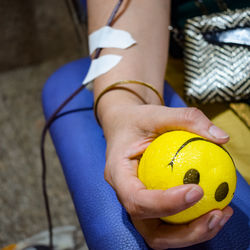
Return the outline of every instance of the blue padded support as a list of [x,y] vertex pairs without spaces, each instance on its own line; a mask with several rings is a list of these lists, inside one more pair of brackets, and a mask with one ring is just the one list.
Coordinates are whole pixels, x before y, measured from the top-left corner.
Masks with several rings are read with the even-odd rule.
[[[77,96],[65,107],[63,111],[73,111],[57,120],[51,126],[50,131],[57,153],[63,168],[64,173],[76,210],[89,249],[116,250],[148,249],[143,239],[133,226],[126,212],[117,199],[114,190],[104,181],[105,151],[106,145],[102,130],[97,124],[92,110],[73,112],[75,110],[93,106],[93,93],[85,89]],[[200,244],[187,249],[225,249],[229,250],[244,249],[250,249],[250,225],[249,221],[250,213],[250,187],[238,173],[238,181],[237,188],[232,205],[235,212],[233,217],[220,233],[212,240],[206,243]],[[44,112],[47,119],[60,104],[72,93],[79,87],[85,76],[89,67],[90,59],[84,58],[67,64],[55,72],[48,80],[44,88],[42,97]],[[165,93],[165,100],[167,105],[173,107],[185,107],[185,104],[173,90],[170,86],[166,84]]]

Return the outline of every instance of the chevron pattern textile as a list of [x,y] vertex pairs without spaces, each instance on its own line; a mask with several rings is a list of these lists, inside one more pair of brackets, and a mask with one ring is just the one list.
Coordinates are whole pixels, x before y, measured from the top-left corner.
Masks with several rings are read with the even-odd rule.
[[225,43],[221,44],[208,42],[204,37],[204,34],[209,33],[235,29],[235,28],[250,27],[250,7],[243,9],[238,9],[233,11],[229,10],[220,13],[216,13],[209,15],[198,16],[187,20],[185,28],[185,45],[184,52],[185,76],[184,91],[186,99],[190,102],[195,102],[204,104],[208,103],[240,101],[250,98],[250,46],[235,45]]

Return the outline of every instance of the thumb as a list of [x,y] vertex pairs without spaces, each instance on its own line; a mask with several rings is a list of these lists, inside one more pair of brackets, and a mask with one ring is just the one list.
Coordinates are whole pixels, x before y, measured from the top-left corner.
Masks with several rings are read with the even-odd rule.
[[[137,190],[134,194],[134,206],[130,206],[135,209],[132,211],[128,211],[131,216],[135,218],[145,219],[146,218],[156,218],[168,216],[175,214],[193,205],[201,199],[203,195],[203,191],[201,187],[197,185],[193,184],[186,184],[178,186],[165,190],[149,190],[145,189]],[[137,208],[136,204],[139,204]]]
[[192,206],[201,199],[203,195],[203,191],[201,187],[197,185],[193,184],[186,184],[166,189],[168,190],[150,190],[143,188],[139,190],[133,188],[133,192],[130,192],[129,205],[127,202],[123,203],[128,213],[134,218],[142,219],[151,218],[156,218],[168,216],[175,214],[179,212]]
[[153,128],[151,127],[156,133],[163,133],[167,131],[174,130],[184,130],[192,132],[200,135],[214,142],[219,144],[226,143],[229,139],[229,135],[224,131],[218,127],[213,124],[205,115],[202,111],[196,108],[172,108],[161,106],[152,112],[151,111],[152,116],[150,118],[149,124],[153,124]]

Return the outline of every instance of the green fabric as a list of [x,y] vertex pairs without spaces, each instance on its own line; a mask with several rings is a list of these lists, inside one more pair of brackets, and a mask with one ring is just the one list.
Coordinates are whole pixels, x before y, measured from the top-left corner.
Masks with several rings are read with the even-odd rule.
[[[172,25],[178,28],[183,28],[185,23],[186,19],[202,15],[202,9],[198,7],[194,0],[175,0],[173,1],[172,2]],[[223,0],[226,4],[228,8],[233,10],[239,8],[241,8],[250,7],[250,0]],[[207,14],[209,14],[222,11],[218,6],[216,0],[205,0],[201,1],[203,2],[208,12]]]

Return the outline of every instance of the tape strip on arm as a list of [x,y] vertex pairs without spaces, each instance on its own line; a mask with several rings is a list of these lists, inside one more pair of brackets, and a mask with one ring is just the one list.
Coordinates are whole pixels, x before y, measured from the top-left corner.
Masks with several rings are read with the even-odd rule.
[[99,57],[99,58],[92,60],[89,70],[82,84],[86,84],[92,81],[96,78],[107,72],[117,65],[120,61],[122,58],[122,56],[110,54],[106,55],[104,55]]
[[95,31],[89,35],[89,53],[91,54],[98,48],[113,48],[126,49],[137,43],[129,32],[122,30],[113,28],[108,26],[105,26]]

